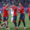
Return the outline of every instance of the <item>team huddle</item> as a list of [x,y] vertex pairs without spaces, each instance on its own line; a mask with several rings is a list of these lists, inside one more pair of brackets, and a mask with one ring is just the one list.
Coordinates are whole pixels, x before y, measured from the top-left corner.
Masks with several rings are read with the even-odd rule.
[[[9,14],[9,10],[11,10],[11,17],[12,15],[11,22],[15,23],[14,24],[16,29],[18,28],[21,22],[22,21],[24,25],[24,29],[26,28],[25,24],[26,26],[25,21],[25,12],[24,14],[25,10],[24,12],[24,7],[22,3],[19,3],[20,8],[19,9],[16,5],[12,4],[10,7],[10,9],[8,8],[8,4],[7,4],[2,7],[3,9],[3,22],[5,23],[1,24],[2,17],[1,19],[1,7],[0,10],[0,28],[1,26],[1,29],[4,24],[7,29],[8,27],[8,22]],[[18,25],[17,26],[16,20],[17,22],[17,13],[21,13],[20,14]],[[30,19],[30,6],[29,6],[26,12],[26,14],[29,10],[29,21]],[[29,3],[29,5],[30,5],[30,4]]]

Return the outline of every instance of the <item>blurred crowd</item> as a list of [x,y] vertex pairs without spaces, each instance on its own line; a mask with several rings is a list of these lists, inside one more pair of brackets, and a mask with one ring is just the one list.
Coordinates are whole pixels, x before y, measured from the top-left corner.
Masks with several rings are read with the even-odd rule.
[[0,2],[4,3],[8,2],[7,3],[13,4],[13,3],[18,6],[18,3],[21,2],[22,2],[25,7],[28,7],[28,5],[30,2],[30,0],[0,0]]

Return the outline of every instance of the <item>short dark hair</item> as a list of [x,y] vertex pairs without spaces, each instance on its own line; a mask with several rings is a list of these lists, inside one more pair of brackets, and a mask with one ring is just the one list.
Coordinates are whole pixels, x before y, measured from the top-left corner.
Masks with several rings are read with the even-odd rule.
[[22,6],[24,6],[22,2],[18,2],[21,3]]
[[1,5],[1,1],[0,3]]

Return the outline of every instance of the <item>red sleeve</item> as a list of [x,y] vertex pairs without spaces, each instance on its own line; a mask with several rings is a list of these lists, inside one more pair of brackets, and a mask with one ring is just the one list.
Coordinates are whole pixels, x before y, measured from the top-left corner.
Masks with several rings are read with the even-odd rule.
[[18,9],[17,6],[16,9]]
[[29,10],[29,7],[26,11],[26,14]]
[[30,8],[26,9],[29,10],[29,9]]

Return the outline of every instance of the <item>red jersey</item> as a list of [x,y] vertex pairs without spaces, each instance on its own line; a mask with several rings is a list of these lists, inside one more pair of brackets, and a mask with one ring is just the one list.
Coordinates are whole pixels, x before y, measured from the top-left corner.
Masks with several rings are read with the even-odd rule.
[[20,14],[24,14],[24,7],[20,7]]
[[9,10],[5,7],[3,7],[3,17],[9,16],[8,11],[6,10]]
[[17,8],[18,7],[14,6],[12,8],[14,12],[14,16],[17,16]]
[[0,15],[1,13],[1,7],[0,9]]
[[29,15],[30,17],[30,7],[28,7]]

